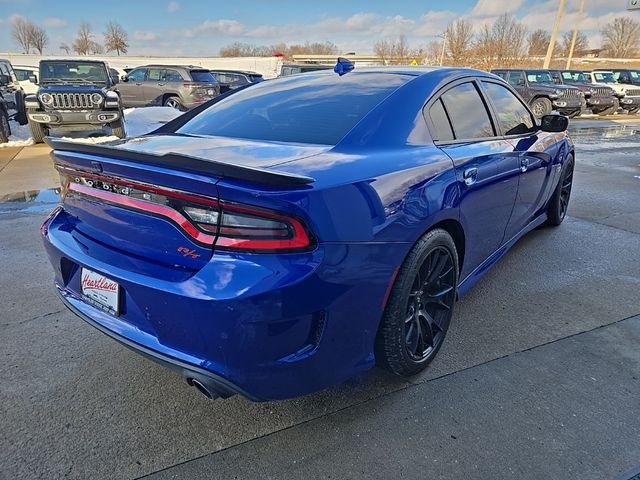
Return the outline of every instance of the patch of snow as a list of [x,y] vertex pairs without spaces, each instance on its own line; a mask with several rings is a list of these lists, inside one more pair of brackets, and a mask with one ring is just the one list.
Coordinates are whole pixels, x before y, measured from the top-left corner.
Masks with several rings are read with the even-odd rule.
[[28,125],[21,126],[16,122],[10,119],[9,125],[10,123],[11,134],[9,138],[9,142],[5,143],[0,143],[0,148],[17,147],[23,147],[28,146],[33,144],[33,140],[31,137],[31,133]]
[[[172,107],[157,107],[129,108],[124,110],[125,122],[125,130],[128,138],[139,136],[150,132],[179,116],[182,113]],[[62,133],[61,139],[66,140],[70,140],[81,143],[102,143],[119,139],[111,134],[110,128],[105,128],[100,131],[59,132],[55,130],[51,133],[57,137],[56,133]],[[20,126],[16,121],[10,121],[10,125],[12,133],[8,143],[0,144],[0,148],[7,147],[22,147],[32,145],[33,141],[30,130],[28,125]]]

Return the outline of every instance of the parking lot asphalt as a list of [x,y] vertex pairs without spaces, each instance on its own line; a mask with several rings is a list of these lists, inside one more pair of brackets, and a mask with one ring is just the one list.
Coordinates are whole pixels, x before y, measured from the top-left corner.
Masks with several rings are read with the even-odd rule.
[[[613,478],[640,465],[640,294],[640,126],[640,122],[572,121],[577,154],[574,188],[567,221],[557,229],[540,228],[525,237],[458,304],[449,335],[439,356],[424,374],[405,382],[377,369],[327,391],[295,400],[255,404],[238,397],[210,402],[170,372],[123,348],[66,311],[53,293],[50,267],[41,246],[38,228],[51,205],[51,196],[34,194],[34,190],[56,186],[49,177],[35,188],[0,190],[0,252],[4,263],[0,275],[0,427],[0,478],[244,478],[532,478],[594,479]],[[6,161],[0,149],[0,187],[11,189],[12,182],[2,178],[8,167],[15,170],[16,185],[28,184],[15,161],[47,153],[42,147],[27,147]],[[36,183],[49,173],[30,171]]]

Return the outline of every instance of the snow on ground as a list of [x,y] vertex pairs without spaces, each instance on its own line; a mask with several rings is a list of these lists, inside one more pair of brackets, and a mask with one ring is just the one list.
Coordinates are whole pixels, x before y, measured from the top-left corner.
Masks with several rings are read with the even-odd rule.
[[[147,107],[143,108],[129,108],[124,110],[125,120],[125,126],[127,137],[133,137],[142,135],[150,132],[180,115],[180,112],[170,107]],[[68,132],[53,130],[51,136],[59,136],[66,140],[70,140],[82,143],[102,143],[118,139],[112,135],[109,127],[96,132],[94,131]],[[33,144],[29,127],[28,125],[20,126],[16,121],[11,121],[10,125],[12,133],[8,143],[0,144],[0,148],[7,147],[23,147]]]

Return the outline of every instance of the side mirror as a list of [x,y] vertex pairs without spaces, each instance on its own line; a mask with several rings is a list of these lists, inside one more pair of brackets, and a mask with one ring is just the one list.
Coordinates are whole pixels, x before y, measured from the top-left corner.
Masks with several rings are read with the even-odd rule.
[[126,74],[124,75],[119,79],[123,82],[128,82],[129,80],[128,76]]
[[38,79],[36,75],[34,74],[30,75],[29,76],[29,81],[32,83],[36,84],[38,83]]
[[521,78],[522,79],[518,79],[517,84],[517,86],[525,86],[525,80]]
[[5,86],[3,85],[8,85],[11,81],[10,77],[8,75],[4,74],[0,74],[0,85]]
[[557,133],[566,131],[568,127],[569,122],[568,118],[562,115],[554,114],[549,115],[544,115],[541,119],[541,130],[546,132],[550,132]]

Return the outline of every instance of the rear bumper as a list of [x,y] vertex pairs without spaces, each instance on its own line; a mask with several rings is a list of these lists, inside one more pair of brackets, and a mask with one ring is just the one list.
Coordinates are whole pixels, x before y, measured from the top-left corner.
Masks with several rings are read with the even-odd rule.
[[[66,305],[83,319],[132,349],[183,373],[196,372],[220,386],[221,397],[237,392],[253,400],[271,400],[297,397],[334,385],[374,366],[375,335],[383,310],[382,304],[390,278],[406,252],[396,244],[355,245],[321,244],[312,252],[280,255],[256,254],[247,256],[218,253],[200,270],[174,272],[154,266],[78,235],[58,211],[42,227],[45,248],[55,271],[55,284]],[[80,266],[104,274],[121,286],[121,316],[114,316],[84,301],[80,293]]]
[[[227,380],[208,371],[198,367],[159,353],[134,342],[105,327],[103,322],[96,321],[89,315],[83,312],[85,305],[83,301],[56,285],[59,297],[65,306],[80,318],[103,333],[130,349],[154,362],[179,373],[186,379],[196,378],[205,383],[222,398],[227,398],[235,394],[240,394],[251,400],[258,401],[259,399],[255,398]],[[94,317],[102,312],[93,312]]]

